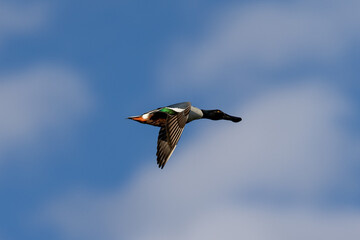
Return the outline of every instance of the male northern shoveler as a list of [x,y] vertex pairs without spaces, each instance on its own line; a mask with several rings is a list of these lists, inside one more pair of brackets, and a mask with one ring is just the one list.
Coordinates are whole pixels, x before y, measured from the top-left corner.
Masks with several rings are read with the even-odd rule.
[[234,122],[239,122],[243,119],[239,117],[231,116],[219,110],[204,110],[191,106],[191,102],[183,102],[164,107],[158,108],[138,116],[130,117],[128,118],[139,122],[160,127],[157,146],[157,161],[159,168],[163,168],[175,149],[181,135],[186,124],[194,120],[204,118],[214,120],[230,120]]

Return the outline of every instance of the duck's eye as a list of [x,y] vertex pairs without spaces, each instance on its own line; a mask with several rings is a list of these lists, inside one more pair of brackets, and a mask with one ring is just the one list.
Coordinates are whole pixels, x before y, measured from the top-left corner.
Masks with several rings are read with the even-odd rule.
[[217,110],[217,113],[221,113],[221,111],[219,110]]

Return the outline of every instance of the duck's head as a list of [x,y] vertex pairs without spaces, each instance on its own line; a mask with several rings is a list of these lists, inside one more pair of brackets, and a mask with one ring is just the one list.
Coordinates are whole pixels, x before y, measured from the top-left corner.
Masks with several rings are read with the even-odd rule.
[[242,118],[229,115],[218,109],[214,109],[216,110],[202,110],[203,114],[203,118],[205,118],[213,120],[229,120],[233,122],[239,122],[243,119]]

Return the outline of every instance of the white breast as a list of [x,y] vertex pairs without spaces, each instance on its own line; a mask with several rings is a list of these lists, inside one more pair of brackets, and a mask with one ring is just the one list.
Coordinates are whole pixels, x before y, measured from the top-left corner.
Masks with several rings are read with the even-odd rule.
[[198,108],[191,106],[191,107],[189,115],[187,122],[190,122],[194,120],[199,119],[203,117],[203,115],[202,111]]

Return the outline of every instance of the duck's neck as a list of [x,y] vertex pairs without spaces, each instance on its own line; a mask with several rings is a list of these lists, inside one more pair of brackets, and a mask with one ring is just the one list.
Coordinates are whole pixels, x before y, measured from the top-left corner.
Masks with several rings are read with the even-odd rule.
[[203,115],[202,118],[208,119],[212,119],[212,110],[205,110],[201,109]]
[[203,114],[202,118],[213,120],[218,120],[222,119],[222,115],[220,115],[219,110],[205,110],[201,109],[201,110]]

